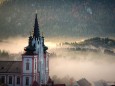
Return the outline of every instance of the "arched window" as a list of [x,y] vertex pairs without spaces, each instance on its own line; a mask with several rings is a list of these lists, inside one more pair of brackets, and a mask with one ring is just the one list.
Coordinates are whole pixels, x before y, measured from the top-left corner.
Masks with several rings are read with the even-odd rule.
[[35,71],[36,69],[36,58],[35,60]]
[[26,66],[26,70],[29,70],[29,62],[27,60]]

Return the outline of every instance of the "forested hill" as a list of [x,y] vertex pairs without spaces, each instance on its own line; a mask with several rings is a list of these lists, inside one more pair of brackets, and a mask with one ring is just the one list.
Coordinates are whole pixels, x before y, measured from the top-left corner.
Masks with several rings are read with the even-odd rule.
[[72,43],[66,42],[62,44],[66,45],[79,46],[93,46],[97,48],[101,47],[106,48],[110,48],[111,49],[115,48],[115,40],[107,38],[94,37],[94,38],[87,39],[81,42],[70,42]]
[[73,51],[73,49],[77,51],[86,51],[101,52],[115,55],[115,40],[107,38],[94,37],[94,38],[87,39],[83,41],[78,43],[76,42],[69,43],[69,42],[62,43],[60,44],[61,48],[63,48],[72,49]]

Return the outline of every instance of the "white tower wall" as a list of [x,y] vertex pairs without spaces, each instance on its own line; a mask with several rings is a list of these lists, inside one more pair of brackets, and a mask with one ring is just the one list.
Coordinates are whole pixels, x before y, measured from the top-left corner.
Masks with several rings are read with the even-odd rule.
[[[37,63],[38,65],[38,55],[21,55],[23,56],[22,59],[23,57],[22,64],[22,68],[23,66],[22,71],[22,86],[31,86],[34,81],[37,81],[39,84],[38,80],[39,82],[39,76],[38,67]],[[26,85],[26,81],[27,83],[26,79],[28,76],[29,82],[28,80],[29,84],[30,85]],[[27,63],[29,63],[29,68],[27,71],[26,65],[27,67]]]
[[[32,56],[24,56],[23,61],[23,73],[32,73]],[[26,64],[29,63],[29,70],[26,70]]]

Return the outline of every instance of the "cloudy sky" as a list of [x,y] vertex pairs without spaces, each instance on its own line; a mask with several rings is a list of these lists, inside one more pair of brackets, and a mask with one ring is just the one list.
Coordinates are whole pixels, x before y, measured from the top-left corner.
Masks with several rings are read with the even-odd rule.
[[0,39],[1,43],[4,39],[6,40],[10,38],[13,40],[14,36],[16,39],[16,37],[20,38],[20,37],[24,38],[26,37],[27,38],[29,34],[29,32],[33,30],[34,21],[35,15],[36,10],[37,10],[40,29],[41,32],[44,32],[45,37],[47,41],[51,40],[55,41],[61,39],[59,40],[64,40],[68,41],[72,39],[76,40],[85,38],[101,36],[99,37],[108,37],[115,38],[115,23],[114,25],[115,19],[115,0],[0,0]]
[[59,0],[61,1],[55,0],[0,0],[1,1],[0,12],[0,38],[10,37],[17,36],[27,36],[29,31],[33,30],[34,20],[34,16],[36,9],[38,12],[38,17],[40,28],[40,30],[44,32],[48,37],[61,37],[59,36],[68,37],[77,37],[75,38],[82,37],[102,36],[110,36],[115,37],[115,23],[114,25],[115,19],[115,1],[113,0]]

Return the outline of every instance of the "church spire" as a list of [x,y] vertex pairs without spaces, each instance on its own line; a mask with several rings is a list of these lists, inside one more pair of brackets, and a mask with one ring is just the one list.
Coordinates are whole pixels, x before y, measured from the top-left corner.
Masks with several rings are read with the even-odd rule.
[[37,14],[36,12],[35,19],[34,30],[33,37],[37,38],[37,40],[40,36],[39,26],[37,18]]

